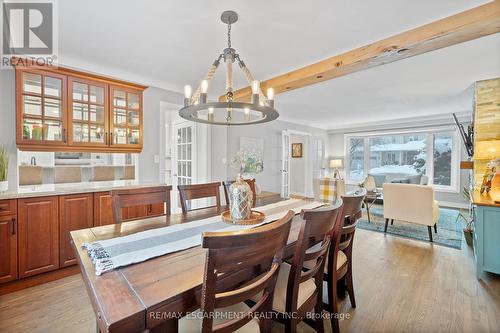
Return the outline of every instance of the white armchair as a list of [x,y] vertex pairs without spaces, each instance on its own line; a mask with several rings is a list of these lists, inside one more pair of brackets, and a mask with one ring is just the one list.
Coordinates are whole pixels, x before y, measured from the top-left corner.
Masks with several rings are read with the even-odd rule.
[[383,183],[384,207],[385,228],[384,232],[387,231],[389,219],[392,225],[395,219],[427,226],[430,240],[432,243],[432,226],[434,226],[434,230],[437,234],[437,223],[439,219],[439,207],[434,198],[434,191],[432,187],[423,185],[391,183]]

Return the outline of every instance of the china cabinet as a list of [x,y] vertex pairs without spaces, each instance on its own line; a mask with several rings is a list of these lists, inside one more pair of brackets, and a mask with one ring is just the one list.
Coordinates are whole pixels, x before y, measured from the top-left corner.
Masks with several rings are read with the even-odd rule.
[[20,150],[41,151],[76,151],[137,152],[142,151],[142,94],[145,86],[60,67],[16,67],[16,85],[17,145]]

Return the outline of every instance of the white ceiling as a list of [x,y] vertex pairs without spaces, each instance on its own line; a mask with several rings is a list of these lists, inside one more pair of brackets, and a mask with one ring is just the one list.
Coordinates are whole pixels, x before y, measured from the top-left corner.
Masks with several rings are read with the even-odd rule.
[[[163,88],[181,91],[184,84],[196,85],[213,61],[226,45],[226,28],[219,20],[220,13],[227,9],[237,10],[241,18],[233,27],[232,43],[256,78],[265,79],[363,45],[488,2],[479,0],[324,0],[311,2],[299,1],[251,1],[207,0],[185,1],[64,0],[58,2],[59,18],[59,59],[62,64]],[[360,121],[378,121],[394,118],[415,117],[416,113],[427,115],[466,107],[465,89],[477,79],[500,76],[500,35],[495,35],[354,74],[277,96],[277,106],[283,119],[328,128],[350,126]],[[217,96],[222,90],[224,73],[222,67],[218,75],[209,92]],[[235,85],[241,86],[245,83],[239,77]]]

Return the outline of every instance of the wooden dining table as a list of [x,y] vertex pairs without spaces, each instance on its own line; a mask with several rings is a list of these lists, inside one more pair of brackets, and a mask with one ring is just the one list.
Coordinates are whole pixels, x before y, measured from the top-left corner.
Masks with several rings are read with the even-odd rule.
[[[198,308],[200,304],[201,289],[203,281],[206,250],[199,246],[168,254],[139,263],[115,269],[97,276],[95,272],[95,267],[82,244],[131,234],[147,230],[211,217],[222,213],[228,207],[224,206],[220,209],[212,208],[180,214],[150,218],[74,231],[71,232],[71,239],[92,306],[96,315],[97,332],[142,332],[146,330],[153,332],[176,332],[179,315]],[[292,223],[286,251],[290,256],[299,233],[301,217],[296,215]],[[281,199],[260,200],[256,205],[263,205],[280,201]]]

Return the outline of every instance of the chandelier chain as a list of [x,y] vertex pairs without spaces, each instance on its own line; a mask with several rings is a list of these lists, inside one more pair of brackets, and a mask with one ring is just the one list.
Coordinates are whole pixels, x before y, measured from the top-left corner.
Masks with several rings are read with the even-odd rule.
[[228,48],[231,48],[231,22],[229,22],[228,25],[227,40],[228,38]]

